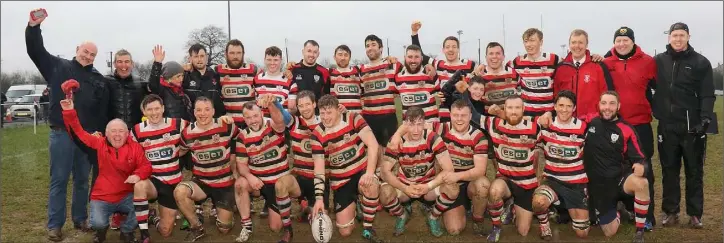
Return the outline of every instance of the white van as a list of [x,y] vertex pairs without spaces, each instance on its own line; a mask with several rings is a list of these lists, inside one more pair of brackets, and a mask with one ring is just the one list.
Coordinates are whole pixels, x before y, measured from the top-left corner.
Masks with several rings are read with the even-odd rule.
[[15,85],[10,87],[5,94],[7,98],[7,103],[15,103],[25,95],[40,94],[42,95],[43,91],[45,90],[47,85]]

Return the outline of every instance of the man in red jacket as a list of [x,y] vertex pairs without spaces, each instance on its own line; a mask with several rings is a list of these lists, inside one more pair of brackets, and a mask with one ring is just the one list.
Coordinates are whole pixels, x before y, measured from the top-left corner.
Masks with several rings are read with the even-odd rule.
[[[634,31],[627,27],[621,27],[615,31],[614,40],[614,47],[607,53],[604,61],[612,77],[615,90],[620,94],[620,116],[635,129],[641,143],[643,152],[646,158],[646,162],[650,164],[654,151],[653,133],[651,125],[652,117],[652,95],[651,88],[655,83],[656,69],[656,62],[652,57],[646,54],[635,43]],[[654,180],[653,167],[649,166],[646,173],[649,184],[649,194],[653,196]],[[654,210],[649,210],[645,226],[646,231],[650,231],[655,224]],[[650,203],[650,208],[654,208],[654,198],[652,197]],[[633,208],[633,203],[627,203],[629,210]]]
[[[121,119],[115,119],[109,122],[106,127],[105,136],[92,135],[85,131],[79,121],[72,99],[66,99],[61,101],[63,119],[69,131],[73,132],[83,144],[97,151],[99,171],[99,175],[92,189],[90,199],[90,220],[91,228],[96,231],[92,242],[104,242],[109,224],[109,218],[114,211],[126,214],[134,213],[133,192],[135,183],[148,178],[151,174],[151,166],[141,146],[130,138],[127,125]],[[125,242],[135,242],[134,231],[137,225],[136,217],[127,217],[121,228],[121,239]]]
[[609,84],[612,82],[608,70],[602,62],[592,62],[590,52],[588,49],[588,35],[586,31],[579,29],[574,29],[569,38],[569,53],[557,69],[554,78],[553,86],[554,90],[554,96],[562,90],[570,90],[578,97],[577,104],[575,104],[574,116],[579,117],[586,114],[597,112],[598,102],[598,97],[607,90],[614,90]]

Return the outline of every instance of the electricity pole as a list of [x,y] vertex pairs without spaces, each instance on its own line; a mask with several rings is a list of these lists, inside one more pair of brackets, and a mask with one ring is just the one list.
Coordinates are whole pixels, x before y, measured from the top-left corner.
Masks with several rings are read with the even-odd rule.
[[231,32],[230,15],[230,1],[227,1],[227,13],[228,29],[228,35],[230,41],[231,39]]

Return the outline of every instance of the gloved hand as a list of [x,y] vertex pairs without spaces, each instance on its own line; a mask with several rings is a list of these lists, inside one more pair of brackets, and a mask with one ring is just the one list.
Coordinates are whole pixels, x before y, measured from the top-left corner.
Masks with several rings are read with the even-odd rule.
[[706,133],[707,130],[709,125],[710,125],[710,119],[708,118],[703,118],[700,124],[693,126],[695,127],[690,128],[689,133],[698,134],[702,134]]

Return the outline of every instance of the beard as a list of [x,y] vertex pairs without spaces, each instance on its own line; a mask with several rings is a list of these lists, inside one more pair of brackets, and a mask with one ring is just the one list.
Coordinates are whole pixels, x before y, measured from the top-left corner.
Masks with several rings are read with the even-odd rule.
[[241,60],[233,60],[227,59],[227,66],[231,69],[238,69],[242,67],[243,65],[243,59]]
[[416,73],[419,72],[422,66],[418,63],[417,65],[416,63],[417,67],[417,68],[413,70],[410,66],[409,64],[405,63],[405,67],[408,71],[412,73]]

